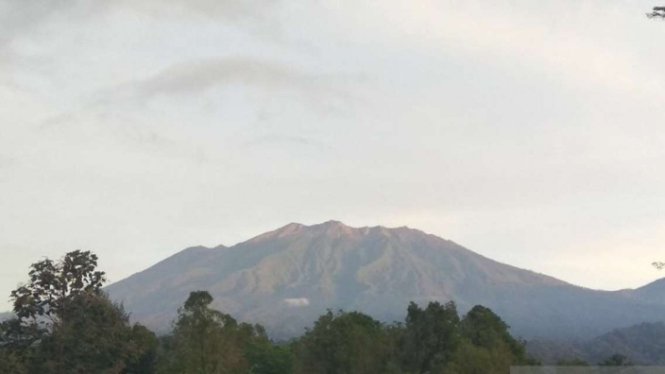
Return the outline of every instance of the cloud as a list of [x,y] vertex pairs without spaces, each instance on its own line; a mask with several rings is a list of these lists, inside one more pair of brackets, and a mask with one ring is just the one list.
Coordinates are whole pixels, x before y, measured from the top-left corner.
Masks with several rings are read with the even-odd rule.
[[300,72],[286,65],[278,63],[249,58],[218,58],[205,60],[191,61],[175,65],[154,76],[136,84],[137,92],[143,96],[155,96],[161,94],[186,94],[208,89],[217,86],[238,83],[277,89],[297,89],[313,93],[331,90],[330,85],[319,77]]
[[290,299],[285,299],[283,300],[284,304],[288,306],[289,307],[305,307],[310,305],[310,302],[308,298],[294,298]]
[[[96,105],[112,104],[122,101],[145,103],[152,99],[172,96],[195,98],[199,95],[227,87],[234,88],[233,95],[238,96],[238,86],[254,89],[269,94],[266,99],[292,99],[319,113],[330,115],[346,113],[356,104],[363,101],[362,97],[356,94],[354,77],[337,75],[313,74],[296,67],[275,61],[252,58],[234,58],[220,57],[216,58],[189,61],[175,64],[149,77],[99,91],[96,95]],[[270,115],[266,112],[262,112],[265,120]]]

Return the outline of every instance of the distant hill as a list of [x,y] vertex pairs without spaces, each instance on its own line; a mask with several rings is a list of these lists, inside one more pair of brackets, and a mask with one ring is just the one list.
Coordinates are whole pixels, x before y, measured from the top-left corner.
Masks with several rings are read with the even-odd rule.
[[630,290],[618,291],[625,294],[629,297],[634,298],[638,300],[645,301],[658,304],[665,304],[665,278],[663,278],[646,285],[634,290]]
[[665,365],[665,323],[643,323],[629,327],[618,329],[589,340],[574,342],[557,342],[549,340],[537,340],[528,342],[527,348],[530,355],[547,364],[554,364],[563,359],[579,358],[591,363],[598,363],[616,353],[629,357],[633,363],[640,365]]
[[578,287],[545,275],[503,264],[477,254],[453,242],[409,228],[364,227],[353,228],[332,220],[323,224],[308,226],[294,223],[231,247],[189,248],[137,274],[111,285],[106,289],[115,300],[122,301],[132,317],[159,332],[167,332],[178,309],[192,290],[208,290],[215,298],[216,307],[242,320],[263,323],[275,337],[287,337],[298,335],[328,308],[363,311],[385,321],[403,320],[408,302],[426,303],[431,300],[456,301],[462,313],[478,303],[490,307],[511,325],[513,333],[527,338],[544,337],[559,339],[592,337],[615,328],[643,322],[661,321],[665,316],[665,304],[653,301],[652,293],[632,291],[606,292]]
[[1,313],[0,314],[0,322],[4,321],[13,317],[13,314],[9,312],[3,312]]

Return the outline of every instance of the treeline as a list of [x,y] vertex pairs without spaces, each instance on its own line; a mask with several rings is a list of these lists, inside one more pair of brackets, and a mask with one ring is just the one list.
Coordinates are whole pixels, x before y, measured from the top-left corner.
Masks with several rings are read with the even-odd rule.
[[463,374],[509,373],[510,365],[530,365],[537,364],[526,356],[524,342],[515,339],[509,334],[507,326],[493,311],[478,305],[461,318],[454,303],[431,303],[423,308],[413,303],[408,306],[404,323],[385,324],[359,312],[328,311],[300,338],[287,343],[277,343],[270,340],[262,326],[238,322],[229,315],[211,308],[213,299],[207,291],[192,292],[178,312],[171,336],[159,337],[141,325],[130,323],[128,314],[103,293],[104,273],[96,270],[98,257],[89,252],[76,251],[67,254],[59,263],[47,259],[32,265],[27,284],[16,289],[11,295],[15,317],[0,324],[0,373],[22,374],[27,373],[80,374],[99,373],[228,374],[372,374],[381,373],[404,374],[428,373]]

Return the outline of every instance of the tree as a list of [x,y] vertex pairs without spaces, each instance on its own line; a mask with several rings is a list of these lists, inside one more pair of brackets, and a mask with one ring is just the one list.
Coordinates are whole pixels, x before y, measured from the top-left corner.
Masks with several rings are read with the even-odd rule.
[[246,351],[247,359],[250,364],[249,374],[289,374],[293,373],[293,354],[289,345],[276,345],[264,336],[253,340],[248,345]]
[[659,18],[665,19],[665,7],[654,7],[652,12],[648,13],[647,12],[647,17],[650,18],[656,18],[661,17]]
[[58,316],[63,322],[54,326],[51,332],[40,343],[36,350],[33,366],[39,368],[38,372],[59,373],[123,373],[133,367],[133,373],[149,372],[151,356],[150,351],[154,349],[156,340],[153,334],[140,325],[130,326],[128,316],[121,305],[113,303],[103,294],[81,294],[61,304],[64,308]]
[[633,366],[633,364],[630,359],[630,358],[624,355],[620,354],[614,354],[603,361],[598,365],[603,366]]
[[97,256],[90,252],[75,251],[66,254],[62,260],[57,262],[47,259],[31,264],[28,283],[19,287],[11,293],[16,318],[3,324],[0,346],[13,357],[20,358],[21,363],[31,372],[66,373],[123,373],[132,365],[149,360],[148,354],[155,336],[140,325],[130,326],[128,316],[121,305],[111,302],[101,289],[105,280],[104,273],[97,270]]
[[297,345],[298,360],[296,372],[304,374],[362,374],[387,373],[392,347],[386,339],[386,335],[382,324],[369,316],[358,312],[345,312],[341,311],[335,314],[330,310],[316,321],[314,327],[305,334]]
[[17,320],[13,320],[3,321],[0,325],[0,373],[6,373],[23,374],[27,372],[26,362],[28,358],[28,346],[15,343],[16,339],[20,339],[20,337],[15,336]]
[[511,365],[535,364],[526,356],[524,343],[517,340],[510,335],[507,324],[488,308],[478,305],[470,310],[460,323],[460,331],[462,342],[447,366],[443,372],[448,373],[480,374],[509,373]]
[[206,291],[191,292],[183,307],[179,309],[169,350],[162,365],[164,371],[168,373],[197,374],[201,373],[210,374],[245,373],[251,368],[245,353],[247,345],[254,339],[265,338],[265,332],[262,327],[249,325],[244,323],[240,324],[229,315],[211,308],[212,296]]
[[12,291],[13,309],[17,317],[22,320],[34,320],[38,317],[48,317],[52,323],[57,324],[59,320],[52,318],[60,314],[67,300],[83,293],[92,294],[100,294],[105,278],[105,272],[96,271],[98,257],[89,251],[82,251],[78,250],[66,254],[62,261],[56,263],[48,258],[39,262],[32,264],[29,273],[30,280],[27,284]]
[[404,333],[399,344],[400,361],[403,368],[409,372],[418,373],[429,373],[442,366],[449,360],[460,344],[459,325],[460,321],[455,302],[449,302],[443,305],[437,302],[431,302],[425,309],[421,309],[417,304],[411,302],[407,310],[407,314]]
[[517,361],[525,361],[527,358],[524,343],[517,340],[511,336],[508,330],[509,326],[497,315],[491,309],[478,305],[470,310],[461,322],[461,330],[462,336],[468,339],[473,344],[477,346],[490,349],[497,347],[506,347]]

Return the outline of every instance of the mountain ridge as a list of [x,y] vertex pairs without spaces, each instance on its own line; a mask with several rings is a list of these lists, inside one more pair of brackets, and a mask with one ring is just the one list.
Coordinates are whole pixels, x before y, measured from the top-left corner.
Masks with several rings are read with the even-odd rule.
[[[456,301],[462,313],[478,303],[492,308],[512,325],[514,333],[528,337],[541,336],[560,338],[593,336],[625,325],[660,320],[665,313],[665,305],[649,301],[634,291],[598,291],[574,285],[547,275],[501,263],[469,250],[454,242],[409,227],[389,228],[381,226],[354,228],[337,221],[310,226],[292,223],[229,247],[190,247],[145,270],[105,288],[113,298],[124,303],[135,319],[160,332],[166,332],[176,310],[191,291],[206,289],[215,297],[215,306],[243,320],[265,324],[275,337],[288,337],[298,335],[328,308],[363,311],[387,322],[401,320],[410,301],[422,304],[432,301]],[[603,318],[591,317],[595,313]]]

